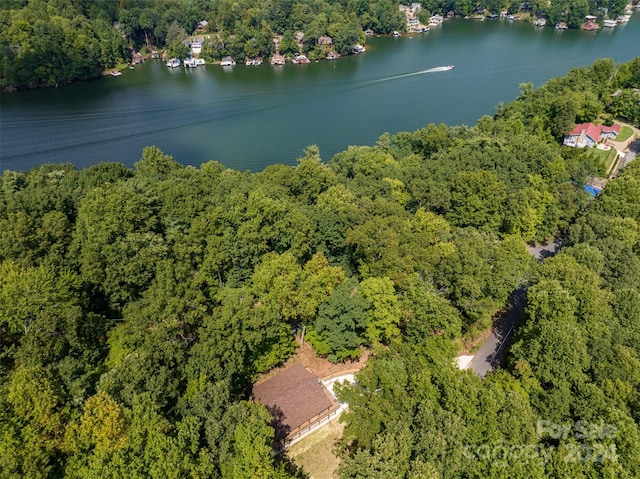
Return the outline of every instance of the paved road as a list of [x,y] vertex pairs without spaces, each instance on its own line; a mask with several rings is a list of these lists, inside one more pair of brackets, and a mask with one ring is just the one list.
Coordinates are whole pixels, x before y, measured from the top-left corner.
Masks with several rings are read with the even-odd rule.
[[637,140],[630,144],[629,149],[626,153],[623,159],[619,163],[619,169],[626,167],[629,163],[635,159],[637,155],[640,151],[640,140]]
[[491,334],[475,354],[468,366],[482,378],[497,365],[502,363],[513,340],[513,335],[515,328],[519,321],[524,308],[526,296],[526,289],[522,287],[516,291],[512,295],[510,303],[506,309],[499,315]]
[[[509,305],[497,318],[491,334],[478,350],[470,361],[468,356],[459,358],[459,366],[463,369],[471,368],[479,376],[483,377],[497,365],[502,364],[513,341],[514,331],[520,320],[526,301],[526,291],[524,287],[513,293]],[[529,253],[541,262],[557,253],[562,246],[562,241],[555,241],[547,244],[528,247]],[[623,168],[633,161],[640,152],[640,139],[631,143],[624,157],[619,163],[618,167]],[[636,134],[640,135],[640,130],[635,130]]]
[[[524,286],[512,293],[508,306],[497,316],[492,332],[475,354],[471,360],[463,369],[470,368],[481,377],[485,377],[488,372],[498,365],[503,364],[510,346],[513,342],[514,332],[521,318],[526,301],[526,290]],[[562,246],[561,239],[547,244],[528,247],[529,253],[541,262],[557,253]]]

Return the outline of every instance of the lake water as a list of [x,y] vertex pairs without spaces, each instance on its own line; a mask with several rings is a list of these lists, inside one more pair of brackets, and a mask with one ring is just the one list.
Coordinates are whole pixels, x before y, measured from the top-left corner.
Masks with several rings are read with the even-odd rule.
[[[197,165],[213,159],[235,169],[258,171],[273,163],[295,164],[306,146],[317,143],[324,161],[351,145],[373,144],[383,132],[413,131],[429,123],[474,124],[481,115],[494,113],[497,103],[511,101],[518,95],[520,82],[533,82],[536,87],[552,77],[563,75],[572,67],[589,65],[597,58],[608,57],[622,63],[640,55],[640,14],[636,13],[628,24],[594,33],[579,31],[561,31],[501,20],[488,21],[452,20],[420,36],[369,38],[365,54],[304,65],[246,67],[242,65],[224,68],[214,65],[192,69],[169,69],[161,61],[152,61],[116,76],[57,88],[3,94],[0,115],[0,169],[24,170],[45,162],[71,162],[82,168],[103,161],[120,161],[130,166],[139,159],[145,145],[156,145],[182,163]],[[453,64],[456,68],[450,71],[435,71],[431,68]]]

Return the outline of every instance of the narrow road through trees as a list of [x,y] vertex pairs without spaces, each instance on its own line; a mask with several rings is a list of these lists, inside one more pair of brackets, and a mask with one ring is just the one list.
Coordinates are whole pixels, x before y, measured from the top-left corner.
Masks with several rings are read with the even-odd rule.
[[[526,287],[522,286],[511,295],[509,303],[497,316],[491,333],[472,358],[463,369],[470,368],[482,378],[495,367],[504,361],[513,340],[513,333],[521,318],[526,301]],[[547,244],[528,247],[529,253],[540,261],[557,254],[562,245],[561,239]]]

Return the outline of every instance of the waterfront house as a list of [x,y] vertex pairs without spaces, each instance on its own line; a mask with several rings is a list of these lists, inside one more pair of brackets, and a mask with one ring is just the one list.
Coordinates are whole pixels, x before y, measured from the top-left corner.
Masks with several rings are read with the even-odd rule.
[[340,55],[333,51],[331,51],[326,55],[326,59],[329,60],[336,60]]
[[236,64],[235,60],[231,57],[229,56],[227,56],[222,58],[220,65],[224,67],[225,66],[232,66],[236,65]]
[[597,22],[596,23],[597,18],[596,16],[588,15],[585,18],[585,22],[583,25],[583,29],[587,31],[594,31],[599,29],[599,26]]
[[419,20],[416,15],[423,9],[420,3],[414,3],[409,6],[403,5],[399,5],[399,10],[404,13],[406,21],[407,29],[406,27],[408,33],[420,33],[424,31],[424,27],[421,25]]
[[183,64],[186,68],[194,68],[198,66],[201,66],[205,64],[205,60],[200,58],[189,57],[189,58],[184,59]]
[[353,46],[352,51],[353,54],[357,54],[362,53],[366,51],[366,48],[363,46],[359,44],[357,44]]
[[191,46],[190,46],[192,55],[193,54],[200,54],[202,50],[202,47],[205,41],[206,40],[202,37],[196,37],[192,39]]
[[441,25],[444,19],[441,15],[437,14],[430,17],[429,27],[433,27]]
[[555,29],[559,30],[563,30],[568,29],[568,26],[566,22],[560,22],[555,25]]
[[374,31],[371,29],[366,29],[364,32],[366,36],[372,36],[374,35]]
[[306,64],[310,63],[310,61],[306,55],[302,54],[296,54],[294,58],[293,62],[297,64]]
[[275,54],[274,54],[271,60],[271,64],[274,65],[284,65],[285,63],[285,58],[284,56],[277,53]]
[[174,68],[180,66],[180,59],[176,58],[172,58],[165,64],[170,68]]
[[607,19],[603,21],[603,26],[607,28],[614,28],[617,24],[618,23],[617,20],[613,19]]
[[245,61],[245,65],[248,66],[258,66],[262,65],[263,62],[262,57],[256,57],[254,58],[250,58]]
[[572,130],[565,134],[563,144],[567,146],[576,148],[593,147],[598,143],[607,139],[612,139],[616,137],[620,131],[620,126],[616,124],[609,126],[597,126],[591,123],[583,123],[575,126]]

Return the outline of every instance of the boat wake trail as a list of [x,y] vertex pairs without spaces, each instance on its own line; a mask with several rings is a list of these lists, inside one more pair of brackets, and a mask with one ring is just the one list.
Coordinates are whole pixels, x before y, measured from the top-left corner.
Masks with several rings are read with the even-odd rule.
[[431,73],[447,71],[451,70],[453,66],[439,66],[441,67],[436,67],[414,72],[398,75],[387,77],[380,79],[367,82],[367,84],[372,84],[394,80],[404,78]]

